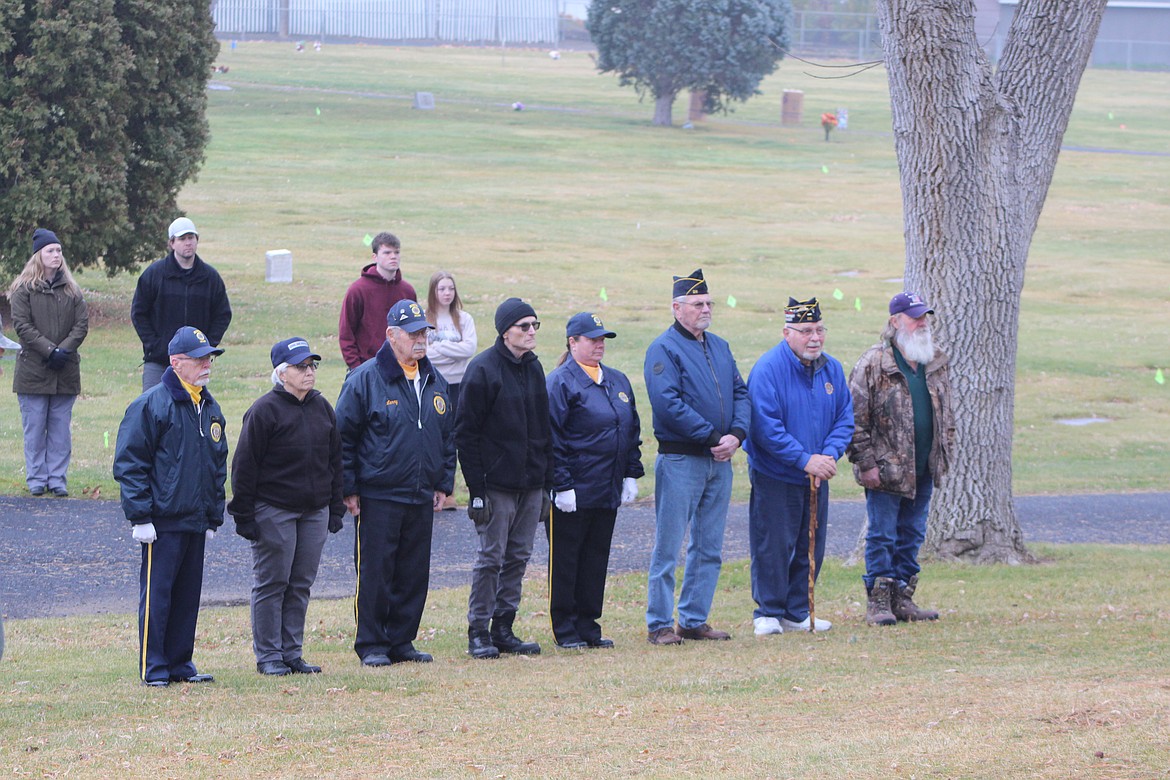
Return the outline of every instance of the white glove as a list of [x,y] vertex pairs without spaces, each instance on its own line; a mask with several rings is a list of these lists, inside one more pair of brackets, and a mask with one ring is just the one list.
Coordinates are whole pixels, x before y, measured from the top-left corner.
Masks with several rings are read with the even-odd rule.
[[216,533],[215,529],[211,529],[209,528],[206,532],[206,542],[211,542],[214,538]]
[[633,502],[638,497],[638,490],[636,478],[627,477],[623,478],[621,496],[621,504],[627,504]]
[[136,524],[132,526],[132,534],[135,541],[146,544],[150,544],[157,540],[157,533],[153,523],[149,522],[144,524]]
[[557,508],[563,512],[570,513],[575,512],[577,508],[575,489],[571,489],[566,491],[560,491],[556,492],[554,501]]

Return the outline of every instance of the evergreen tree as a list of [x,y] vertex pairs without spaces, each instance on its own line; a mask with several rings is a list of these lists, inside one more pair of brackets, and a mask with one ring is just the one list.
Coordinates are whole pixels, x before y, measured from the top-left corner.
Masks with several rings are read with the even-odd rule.
[[28,261],[31,231],[38,226],[50,228],[63,238],[71,266],[103,264],[109,274],[160,256],[168,222],[177,215],[176,194],[200,167],[209,134],[205,113],[207,80],[218,49],[206,0],[0,0],[0,235],[0,265],[12,272]]

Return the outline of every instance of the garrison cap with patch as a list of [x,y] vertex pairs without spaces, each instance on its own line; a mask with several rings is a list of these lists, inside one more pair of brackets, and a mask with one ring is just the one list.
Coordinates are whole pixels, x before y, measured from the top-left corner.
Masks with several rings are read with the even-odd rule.
[[790,296],[788,304],[785,308],[785,323],[811,323],[821,321],[822,317],[818,299],[814,297],[806,301],[798,301]]
[[695,295],[699,295],[708,294],[708,288],[703,275],[702,268],[694,270],[690,275],[683,277],[673,276],[673,298]]

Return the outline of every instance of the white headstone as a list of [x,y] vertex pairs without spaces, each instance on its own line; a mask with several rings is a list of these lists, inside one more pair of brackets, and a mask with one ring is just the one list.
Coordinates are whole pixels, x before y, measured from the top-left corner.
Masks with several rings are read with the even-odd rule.
[[291,251],[283,249],[266,251],[266,281],[274,283],[291,283],[293,279],[293,264]]
[[433,110],[435,105],[433,93],[425,92],[416,92],[414,96],[413,108],[423,110]]

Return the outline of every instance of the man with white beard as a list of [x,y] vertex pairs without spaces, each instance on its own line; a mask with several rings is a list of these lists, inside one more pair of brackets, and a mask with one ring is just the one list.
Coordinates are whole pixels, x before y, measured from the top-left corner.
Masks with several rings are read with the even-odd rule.
[[952,393],[946,356],[933,345],[928,315],[935,313],[917,293],[903,292],[892,297],[889,306],[890,317],[879,342],[862,355],[850,375],[849,384],[854,406],[855,432],[846,453],[853,466],[855,479],[865,488],[868,518],[864,582],[868,597],[866,620],[869,625],[892,625],[899,621],[936,620],[939,612],[918,607],[912,600],[920,569],[916,556],[925,537],[931,494],[947,471],[955,432],[950,403]]

